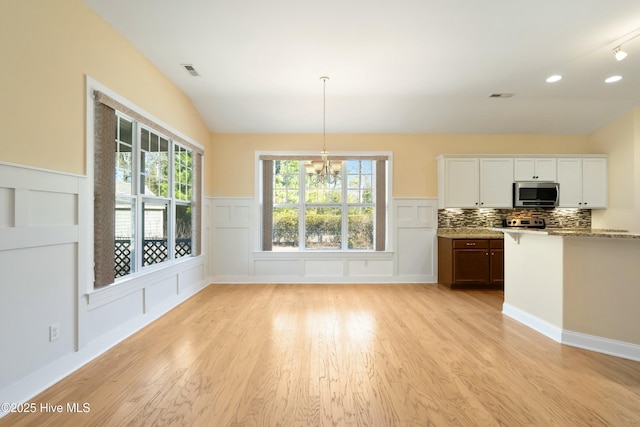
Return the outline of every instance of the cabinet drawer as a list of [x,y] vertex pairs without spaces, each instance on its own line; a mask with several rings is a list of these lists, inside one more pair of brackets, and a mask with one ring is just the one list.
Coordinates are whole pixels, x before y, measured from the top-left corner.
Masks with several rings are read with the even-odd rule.
[[484,249],[488,248],[489,241],[485,239],[457,239],[453,241],[453,249],[473,249],[475,248],[480,249]]
[[490,248],[495,249],[503,248],[504,247],[504,243],[503,239],[491,239],[490,242]]

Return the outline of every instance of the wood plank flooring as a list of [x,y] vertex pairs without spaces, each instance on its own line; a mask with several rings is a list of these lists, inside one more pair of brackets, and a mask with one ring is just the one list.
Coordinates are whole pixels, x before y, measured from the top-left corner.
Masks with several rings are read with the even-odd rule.
[[503,298],[500,291],[453,291],[439,285],[400,284],[390,285],[212,285],[139,332],[33,399],[34,403],[66,404],[70,402],[90,403],[90,413],[59,413],[12,414],[0,419],[0,426],[157,426],[172,425],[197,426],[539,426],[640,426],[640,363],[563,346],[500,314]]

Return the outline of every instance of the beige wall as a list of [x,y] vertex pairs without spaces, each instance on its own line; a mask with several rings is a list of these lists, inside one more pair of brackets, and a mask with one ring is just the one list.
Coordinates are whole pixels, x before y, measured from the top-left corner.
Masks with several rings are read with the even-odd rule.
[[[326,139],[328,152],[347,151],[393,151],[393,197],[437,197],[437,168],[435,157],[441,154],[486,154],[529,153],[533,154],[554,153],[589,153],[588,136],[578,135],[437,135],[433,134],[373,135],[360,134],[342,135],[329,134]],[[322,135],[279,134],[275,135],[257,134],[212,134],[210,144],[207,148],[205,181],[205,195],[217,197],[250,197],[254,195],[254,152],[271,150],[286,151],[320,151],[322,144]]]
[[0,70],[0,127],[2,134],[0,141],[0,161],[27,165],[75,173],[85,173],[85,75],[88,75],[171,126],[203,145],[208,144],[209,132],[190,100],[131,45],[80,0],[51,1],[47,0],[3,0],[0,30],[0,51],[3,55]]
[[608,182],[609,186],[608,209],[592,211],[593,228],[616,228],[639,232],[637,219],[640,214],[640,108],[625,114],[602,128],[590,136],[590,146],[592,150],[609,154]]
[[640,345],[640,311],[637,304],[640,299],[640,287],[638,281],[640,274],[640,241],[633,239],[564,238],[564,285],[563,328],[567,330]]

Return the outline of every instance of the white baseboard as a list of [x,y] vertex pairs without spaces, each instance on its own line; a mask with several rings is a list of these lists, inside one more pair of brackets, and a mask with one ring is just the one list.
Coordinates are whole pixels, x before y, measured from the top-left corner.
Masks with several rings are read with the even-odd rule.
[[503,303],[503,308],[502,313],[552,339],[557,342],[561,342],[562,338],[562,329],[543,320],[519,309],[507,303]]
[[[149,312],[130,321],[94,340],[89,342],[86,347],[82,348],[78,351],[67,355],[41,368],[19,381],[0,391],[0,402],[19,403],[26,402],[91,361],[111,348],[143,328],[207,287],[209,282],[203,280],[198,286],[194,286],[186,290],[184,294],[180,294],[178,299],[170,306],[165,306],[160,310]],[[0,410],[0,418],[7,415],[6,411]]]
[[567,345],[614,356],[640,362],[640,345],[610,339],[581,333],[563,330],[562,335],[562,343]]
[[240,284],[276,283],[299,284],[325,284],[329,283],[344,284],[370,284],[375,283],[384,284],[411,283],[437,284],[437,277],[426,275],[398,276],[330,276],[312,277],[314,276],[297,276],[293,275],[287,276],[282,275],[264,276],[214,276],[210,277],[210,283],[227,284],[235,283]]
[[619,341],[597,336],[570,331],[560,328],[508,304],[504,303],[502,313],[548,337],[559,343],[596,352],[636,361],[640,361],[640,345]]

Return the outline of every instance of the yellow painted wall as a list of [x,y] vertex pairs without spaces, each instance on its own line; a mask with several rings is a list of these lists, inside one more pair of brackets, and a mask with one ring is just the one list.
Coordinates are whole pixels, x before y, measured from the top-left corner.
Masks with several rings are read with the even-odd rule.
[[[591,153],[587,135],[455,135],[413,134],[391,135],[344,134],[338,135],[331,134],[326,136],[328,152],[349,151],[393,151],[393,197],[437,197],[437,167],[435,157],[441,154],[510,154]],[[254,151],[319,151],[322,147],[322,135],[272,134],[212,134],[206,157],[205,194],[214,197],[252,197],[254,193]]]
[[640,231],[637,224],[638,210],[640,199],[640,108],[627,113],[600,129],[590,136],[590,145],[594,151],[609,153],[608,182],[609,186],[608,203],[608,209],[592,211],[593,228],[603,228],[624,229],[632,231]]
[[0,161],[27,165],[81,174],[85,173],[85,75],[88,75],[179,131],[203,145],[207,145],[210,133],[189,99],[130,44],[80,0],[2,0],[0,15],[0,51],[3,55],[0,70],[0,127],[2,134],[0,141]]

